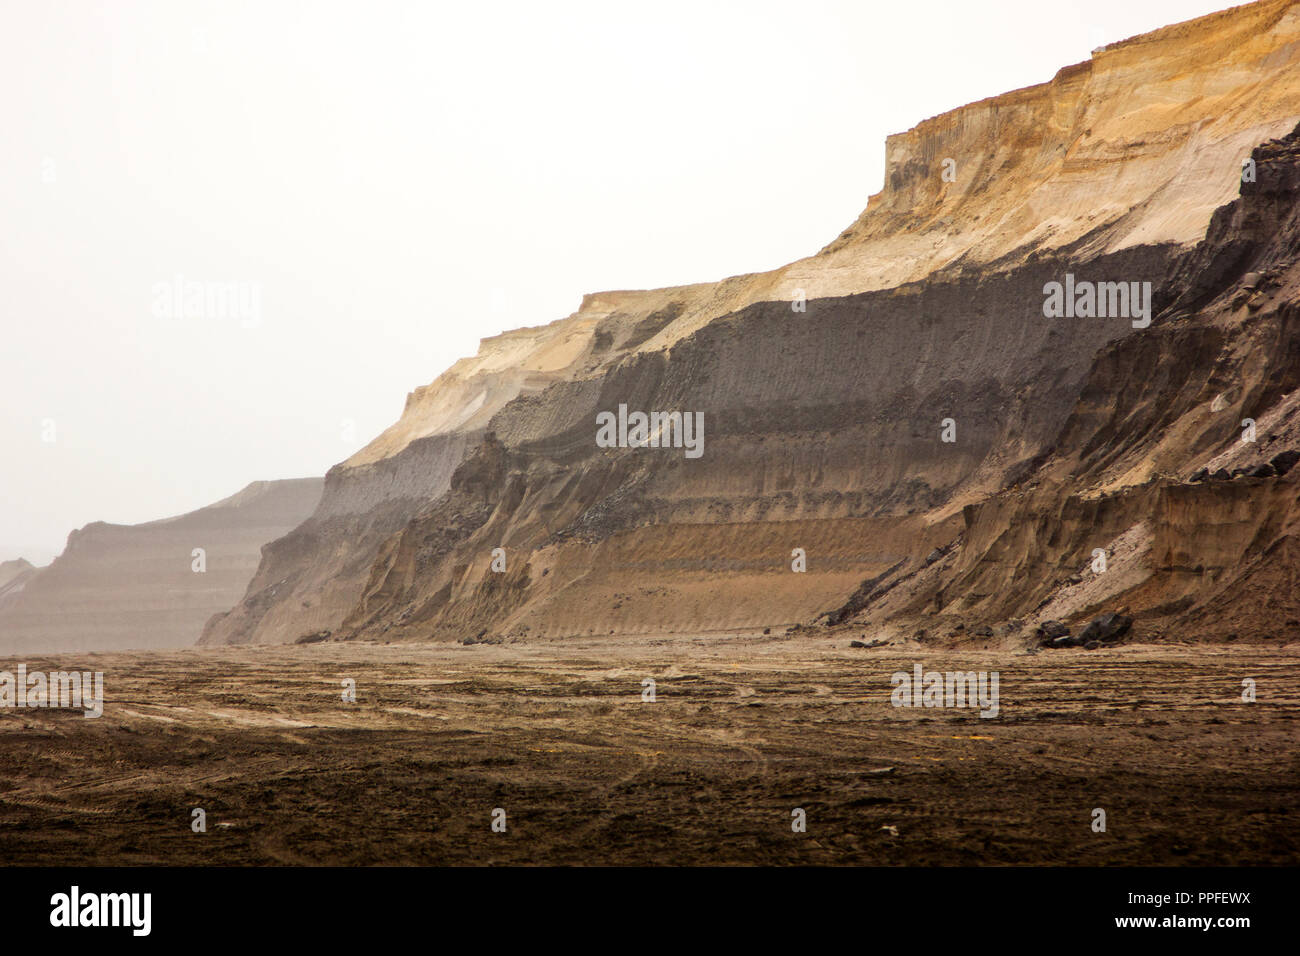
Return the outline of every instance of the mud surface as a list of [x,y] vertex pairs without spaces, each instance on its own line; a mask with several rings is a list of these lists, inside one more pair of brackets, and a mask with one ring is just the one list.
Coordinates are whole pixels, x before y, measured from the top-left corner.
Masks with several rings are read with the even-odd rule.
[[[921,864],[1294,864],[1300,861],[1299,654],[1296,649],[1145,647],[1029,654],[848,649],[846,640],[738,637],[725,639],[564,644],[247,647],[25,661],[30,670],[86,666],[105,673],[105,715],[97,720],[60,710],[0,710],[0,855],[7,864]],[[999,717],[981,720],[972,710],[893,708],[890,675],[920,662],[929,670],[999,671]],[[194,807],[207,810],[207,833],[190,831]],[[1242,703],[1242,679],[1257,681],[1257,703]],[[356,679],[357,703],[341,701],[343,679]],[[806,810],[807,833],[791,830],[793,808]],[[1093,809],[1106,809],[1106,833],[1092,832]],[[490,829],[496,807],[506,809],[507,832]],[[641,700],[646,677],[656,682],[654,703]]]

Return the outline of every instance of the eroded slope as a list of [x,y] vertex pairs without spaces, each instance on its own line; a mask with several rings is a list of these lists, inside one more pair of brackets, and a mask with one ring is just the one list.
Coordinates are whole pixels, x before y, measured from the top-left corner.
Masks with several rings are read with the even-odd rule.
[[[739,629],[804,621],[828,609],[847,620],[862,609],[842,606],[869,579],[890,590],[938,545],[955,559],[970,507],[1025,479],[1062,441],[1088,443],[1080,405],[1097,385],[1096,355],[1129,355],[1128,342],[1157,340],[1122,317],[1065,323],[1043,319],[1043,285],[1068,273],[1162,287],[1240,184],[1243,161],[1256,144],[1290,131],[1300,114],[1300,7],[1264,1],[1115,44],[1044,84],[956,109],[889,140],[887,183],[855,224],[821,253],[773,272],[678,288],[592,295],[566,320],[485,340],[480,352],[409,396],[402,420],[329,475],[320,508],[307,523],[271,546],[243,602],[204,631],[208,642],[291,641],[306,635],[432,637]],[[707,452],[695,461],[669,450],[597,448],[594,415],[619,407],[704,413]],[[960,439],[941,442],[941,421],[953,418]],[[790,571],[795,548],[807,554],[807,572]],[[495,548],[505,551],[506,572],[489,570]],[[1132,468],[1153,468],[1139,451]]]

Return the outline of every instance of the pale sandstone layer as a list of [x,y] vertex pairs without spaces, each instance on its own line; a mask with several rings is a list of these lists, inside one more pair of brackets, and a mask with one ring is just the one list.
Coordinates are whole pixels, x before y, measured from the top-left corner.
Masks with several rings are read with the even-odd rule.
[[[1062,69],[1052,81],[970,104],[888,138],[886,182],[855,223],[821,252],[773,271],[686,286],[644,291],[612,291],[586,295],[578,311],[565,319],[484,339],[477,357],[462,359],[430,385],[411,392],[401,419],[344,464],[356,465],[391,456],[417,437],[483,425],[510,400],[556,380],[598,375],[629,350],[663,350],[709,321],[759,301],[830,297],[899,286],[947,268],[978,269],[1085,241],[1079,252],[1089,256],[1146,244],[1193,244],[1201,239],[1215,209],[1236,197],[1241,163],[1256,145],[1290,131],[1300,114],[1300,5],[1279,0],[1243,6],[1110,45],[1086,62]],[[956,182],[943,181],[943,159],[955,160]]]
[[[1001,621],[1026,610],[1006,595],[1019,575],[1034,574],[1021,562],[992,584],[989,547],[973,550],[974,508],[1032,480],[1063,435],[1086,449],[1097,437],[1077,431],[1081,401],[1096,401],[1097,358],[1149,349],[1165,329],[1134,330],[1124,319],[1055,322],[1042,318],[1043,284],[1066,273],[1167,285],[1220,208],[1238,195],[1243,161],[1258,144],[1289,133],[1300,116],[1300,6],[1264,1],[1115,44],[1043,84],[962,107],[888,140],[886,183],[856,223],[818,254],[772,272],[677,288],[589,295],[568,319],[487,339],[478,353],[410,395],[401,420],[328,476],[321,506],[307,523],[271,546],[243,601],[204,631],[208,642],[285,641],[323,630],[334,636],[479,637],[742,629],[804,622],[828,610],[833,621],[894,622],[897,631],[925,614]],[[706,455],[694,462],[666,451],[596,449],[594,415],[624,402],[633,408],[700,410],[708,423]],[[1050,516],[1071,493],[1112,494],[1153,477],[1144,458],[1122,472],[1070,474],[1073,486],[1037,506]],[[956,597],[946,577],[955,561],[975,593]],[[509,570],[497,576],[487,566],[492,548],[506,549]],[[1286,362],[1254,399],[1276,401]],[[940,419],[958,420],[959,442],[939,442]],[[1178,468],[1198,450],[1180,445],[1165,456]],[[790,571],[793,548],[808,552],[808,572]],[[1149,516],[1137,507],[1116,539]],[[936,546],[949,556],[932,567],[922,560]],[[1178,354],[1143,354],[1177,369]],[[806,313],[789,305],[800,292],[809,299]],[[1080,524],[1076,549],[1096,538]],[[954,160],[955,182],[943,177],[946,158]]]

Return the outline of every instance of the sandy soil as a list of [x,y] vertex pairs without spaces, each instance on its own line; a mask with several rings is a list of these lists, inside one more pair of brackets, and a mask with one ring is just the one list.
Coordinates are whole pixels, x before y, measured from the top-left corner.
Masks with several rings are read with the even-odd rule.
[[[1299,649],[1144,647],[1024,655],[847,647],[847,640],[737,636],[729,639],[489,645],[320,645],[91,655],[78,661],[26,659],[30,671],[82,664],[105,672],[105,715],[97,721],[59,710],[0,710],[0,854],[8,864],[1293,864],[1300,862]],[[1001,715],[983,720],[970,711],[891,707],[890,675],[919,661],[927,668],[999,671]],[[190,832],[193,807],[206,808],[208,832]],[[1240,702],[1244,677],[1257,680],[1258,703]],[[358,703],[341,701],[343,678],[356,679]],[[806,810],[807,833],[791,832],[793,808]],[[1095,807],[1107,811],[1107,833],[1091,832]],[[491,813],[506,809],[507,833],[492,832]],[[642,679],[655,680],[657,701],[642,702]]]

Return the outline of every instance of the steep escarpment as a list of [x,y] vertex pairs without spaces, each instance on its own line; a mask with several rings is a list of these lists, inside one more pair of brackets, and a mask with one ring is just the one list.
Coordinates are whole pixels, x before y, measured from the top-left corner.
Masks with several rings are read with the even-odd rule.
[[477,356],[459,361],[432,384],[409,393],[401,419],[349,459],[329,471],[318,509],[303,525],[268,548],[242,602],[209,622],[201,639],[205,644],[295,640],[305,635],[337,631],[362,595],[372,567],[386,542],[414,516],[450,489],[454,469],[477,447],[494,415],[511,403],[524,402],[554,383],[599,374],[599,369],[635,349],[681,314],[684,302],[699,289],[691,286],[643,292],[611,292],[585,296],[578,313],[546,326],[516,330],[483,340]]
[[[677,288],[589,295],[569,319],[496,337],[409,399],[401,420],[329,476],[318,513],[270,548],[243,601],[205,629],[205,642],[286,641],[327,630],[332,637],[448,638],[748,629],[820,620],[870,622],[910,633],[922,616],[1002,622],[1029,613],[1012,586],[1036,560],[1064,570],[1101,535],[1126,554],[1173,546],[1174,502],[1139,487],[1160,472],[1183,468],[1188,451],[1156,422],[1181,422],[1162,395],[1138,393],[1181,373],[1166,366],[1185,348],[1209,362],[1223,350],[1231,320],[1188,323],[1182,340],[1161,345],[1171,315],[1197,314],[1261,255],[1260,237],[1277,211],[1214,212],[1235,197],[1250,150],[1291,130],[1300,116],[1300,12],[1294,3],[1265,1],[1112,45],[1046,83],[960,108],[888,140],[886,185],[855,224],[818,254],[772,272]],[[704,429],[698,458],[681,447],[609,447],[597,441],[597,416],[622,410],[698,415]],[[1135,291],[1120,314],[1071,319],[1044,317],[1044,288],[1076,279]],[[1268,404],[1288,375],[1274,366],[1269,386],[1228,388],[1216,402]],[[1062,607],[1045,577],[1028,607]],[[1149,282],[1159,323],[1135,311]],[[1196,246],[1217,228],[1232,236]]]
[[1011,487],[964,509],[962,529],[949,556],[932,567],[903,568],[889,593],[855,610],[855,621],[902,630],[926,627],[952,639],[973,624],[999,631],[1013,642],[1028,640],[1034,626],[1049,619],[1076,624],[1101,611],[1121,609],[1133,617],[1137,636],[1186,639],[1276,641],[1300,638],[1300,469],[1300,268],[1300,126],[1292,134],[1252,151],[1254,176],[1242,183],[1240,198],[1216,212],[1204,241],[1179,260],[1158,297],[1166,306],[1147,330],[1101,348],[1051,453]]
[[259,562],[263,544],[284,534],[310,515],[320,496],[320,478],[290,480],[255,482],[228,499],[179,517],[130,526],[95,522],[70,534],[64,552],[46,569],[19,568],[15,575],[0,575],[0,654],[180,647],[194,644],[209,616],[228,607],[242,595]]
[[[474,630],[546,633],[644,628],[647,620],[672,630],[758,627],[801,620],[867,575],[925,554],[942,538],[942,508],[957,499],[983,497],[1021,472],[1063,426],[1098,347],[1134,331],[1126,318],[1100,319],[1072,327],[1043,320],[1041,288],[1069,265],[1052,258],[990,279],[974,277],[809,303],[805,313],[792,313],[789,304],[758,303],[679,342],[668,354],[637,355],[597,382],[557,383],[526,402],[513,402],[492,419],[493,443],[509,450],[486,497],[468,503],[450,494],[416,517],[390,547],[349,624],[410,637]],[[596,415],[622,404],[634,409],[684,410],[702,415],[705,442],[697,460],[677,448],[596,448]],[[1091,260],[1097,274],[1154,277],[1166,271],[1172,251],[1158,246]],[[490,570],[490,554],[498,546],[508,555],[505,573]],[[796,547],[807,555],[806,571],[790,571]],[[462,623],[467,607],[482,610]]]

